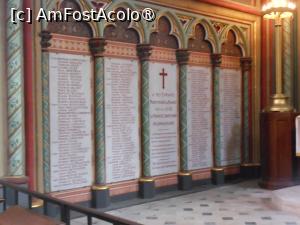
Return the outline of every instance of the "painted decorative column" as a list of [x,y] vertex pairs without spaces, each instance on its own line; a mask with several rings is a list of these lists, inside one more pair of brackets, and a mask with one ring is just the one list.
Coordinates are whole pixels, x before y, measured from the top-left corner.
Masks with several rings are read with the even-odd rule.
[[[35,190],[36,184],[36,165],[35,142],[35,121],[34,104],[35,106],[34,97],[34,87],[35,81],[34,83],[33,62],[33,25],[28,23],[24,23],[24,60],[25,58],[24,67],[24,81],[25,113],[25,131],[26,153],[26,177],[27,175],[29,180],[28,185],[30,190]],[[33,8],[33,2],[30,0],[24,0],[24,9],[29,8]]]
[[42,31],[40,34],[41,39],[42,55],[42,107],[43,135],[43,170],[44,190],[46,193],[50,192],[50,178],[51,180],[50,173],[50,123],[49,119],[50,115],[49,106],[49,53],[47,49],[51,46],[50,40],[52,39],[52,35],[47,31]]
[[23,27],[21,22],[14,24],[10,22],[11,12],[10,14],[11,8],[23,9],[22,0],[8,0],[6,5],[7,13],[7,52],[7,82],[8,104],[8,139],[9,143],[8,150],[8,176],[13,177],[25,177],[25,157],[24,116],[24,94],[23,77],[24,73],[23,70],[24,66],[23,61]]
[[95,184],[92,188],[92,197],[93,207],[98,208],[103,208],[107,207],[110,203],[110,199],[109,188],[106,184],[106,179],[105,156],[105,105],[104,98],[105,100],[104,79],[104,55],[106,43],[106,40],[102,38],[94,38],[89,40],[90,50],[94,57],[94,71],[95,77],[94,81],[95,85],[94,87],[95,95],[95,151],[95,167],[96,171],[95,176]]
[[220,92],[219,94],[220,86],[220,79],[221,71],[222,55],[220,54],[212,54],[211,56],[211,60],[213,68],[213,129],[214,133],[213,138],[213,144],[214,154],[213,163],[214,167],[212,170],[212,182],[217,185],[225,183],[224,182],[225,177],[224,172],[224,168],[222,168],[221,163],[221,131],[220,127],[221,123],[220,118],[220,110],[221,112],[220,105]]
[[251,78],[252,60],[250,57],[242,57],[241,60],[242,76],[243,86],[242,91],[243,89],[243,123],[242,121],[243,127],[242,147],[243,151],[242,154],[241,173],[242,177],[247,178],[254,178],[259,177],[260,164],[253,163],[253,153],[251,145],[251,127],[248,125],[252,124],[251,113],[251,107],[252,101],[251,92],[249,91],[251,82]]
[[[6,175],[7,165],[7,148],[8,150],[7,141],[8,137],[7,136],[7,90],[6,79],[7,79],[5,75],[6,71],[6,65],[5,63],[1,63],[0,66],[0,100],[1,104],[0,111],[0,147],[1,145],[0,152],[0,177],[2,177]],[[0,62],[1,62],[5,62],[6,58],[5,59],[6,34],[6,30],[5,32],[6,27],[5,22],[6,24],[6,8],[5,4],[7,4],[3,1],[0,1]]]
[[243,89],[242,97],[243,95],[243,123],[242,121],[243,127],[243,135],[242,144],[243,142],[242,150],[243,148],[242,157],[242,164],[245,164],[250,163],[251,159],[251,154],[249,146],[250,142],[249,138],[250,134],[249,122],[249,105],[250,101],[249,90],[249,81],[251,73],[252,59],[249,57],[243,57],[245,58],[241,58],[242,78],[243,86],[242,91]]
[[188,124],[187,117],[187,67],[189,60],[190,54],[187,49],[180,49],[176,51],[177,61],[179,65],[179,75],[180,85],[179,90],[180,112],[180,171],[178,175],[179,183],[179,190],[188,190],[192,188],[192,174],[188,170],[188,137],[187,128]]
[[149,99],[149,60],[151,53],[152,47],[148,44],[141,44],[137,46],[137,51],[140,61],[141,66],[142,88],[142,147],[142,176],[139,182],[139,190],[141,198],[150,198],[154,197],[155,187],[154,179],[151,178],[150,169],[150,138],[149,133],[150,135],[149,110],[149,104],[150,106]]

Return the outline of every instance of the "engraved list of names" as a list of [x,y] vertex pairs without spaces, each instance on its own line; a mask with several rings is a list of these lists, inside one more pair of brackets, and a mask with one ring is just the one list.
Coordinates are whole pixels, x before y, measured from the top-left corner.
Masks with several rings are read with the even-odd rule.
[[241,159],[241,120],[242,116],[241,107],[242,96],[241,89],[241,70],[237,69],[222,69],[220,79],[220,118],[221,122],[220,126],[221,132],[221,160],[222,166],[225,166],[239,164]]
[[197,169],[208,168],[212,166],[212,97],[212,81],[211,68],[207,67],[195,66],[188,66],[187,81],[187,116],[188,124],[187,128],[188,140],[188,166],[189,170],[193,170]]
[[151,175],[154,176],[178,172],[178,104],[177,77],[177,68],[176,64],[173,64],[150,62],[149,85],[150,109],[150,149]]
[[58,191],[83,187],[88,186],[92,184],[92,117],[92,102],[91,98],[92,94],[91,81],[91,64],[89,56],[83,56],[67,54],[50,53],[49,75],[50,113],[50,159],[51,181],[51,191]]
[[140,171],[140,161],[139,156],[140,152],[139,129],[139,107],[138,70],[139,69],[137,60],[111,58],[105,58],[105,125],[106,147],[106,162],[107,182],[109,183],[135,179],[139,177]]

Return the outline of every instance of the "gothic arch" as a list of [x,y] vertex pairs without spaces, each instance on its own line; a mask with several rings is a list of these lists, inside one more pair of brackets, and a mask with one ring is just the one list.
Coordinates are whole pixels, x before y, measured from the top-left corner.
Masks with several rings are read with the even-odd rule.
[[[108,23],[104,28],[103,37],[108,40],[123,42],[138,44],[141,42],[141,38],[139,32],[135,29],[131,27],[132,22],[127,21],[125,22],[117,21],[113,23]],[[124,8],[120,7],[116,9],[116,12],[123,11],[127,10]]]
[[[53,33],[57,33],[69,35],[80,36],[89,37],[93,37],[97,36],[98,32],[97,25],[93,22],[86,22],[78,23],[74,21],[70,21],[68,22],[55,22],[47,23],[46,28],[47,26],[47,30]],[[80,11],[87,10],[86,6],[82,4],[82,1],[78,0],[61,0],[56,2],[57,5],[55,6],[57,10],[66,7],[72,8]]]
[[[143,23],[143,19],[139,22],[131,21],[128,26],[128,29],[131,29],[136,31],[139,37],[139,43],[143,43],[145,40],[145,24]],[[108,6],[106,10],[109,11],[116,11],[116,10],[121,8],[125,9],[128,8],[132,10],[136,10],[136,7],[132,4],[128,2],[116,2],[114,5],[113,3]],[[112,22],[102,21],[99,23],[100,35],[101,37],[105,37],[104,36],[105,29],[109,26],[112,26],[116,27],[116,23]]]
[[243,33],[240,29],[240,28],[235,25],[229,25],[223,30],[220,36],[220,50],[222,51],[224,50],[224,46],[229,39],[229,38],[233,38],[230,36],[234,35],[235,39],[234,41],[234,45],[240,49],[242,58],[243,57],[245,57],[249,56],[248,47],[245,35]]
[[184,34],[182,26],[178,18],[172,13],[168,11],[159,11],[155,20],[150,25],[149,41],[150,43],[151,36],[159,31],[159,23],[162,18],[166,18],[169,21],[170,25],[170,30],[168,34],[169,35],[175,37],[177,41],[178,47],[179,48],[183,48],[184,46]]
[[204,39],[206,41],[209,43],[212,49],[212,53],[216,53],[218,51],[217,44],[218,40],[218,36],[212,24],[207,19],[203,18],[199,19],[197,19],[192,22],[187,29],[187,43],[186,45],[188,46],[191,39],[195,39],[196,37],[196,30],[198,25],[202,26],[205,32]]

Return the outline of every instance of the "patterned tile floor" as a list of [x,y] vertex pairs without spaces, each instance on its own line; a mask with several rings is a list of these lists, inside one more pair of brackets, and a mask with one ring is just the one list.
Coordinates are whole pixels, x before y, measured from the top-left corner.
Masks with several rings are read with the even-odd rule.
[[[146,225],[296,225],[300,225],[300,216],[294,215],[290,213],[281,211],[274,208],[271,203],[272,197],[272,192],[260,189],[257,185],[257,180],[250,182],[245,182],[233,185],[224,186],[201,192],[186,195],[159,201],[152,202],[112,211],[109,212],[110,214],[133,220]],[[86,220],[81,218],[72,221],[72,225],[81,225],[86,224]],[[94,221],[94,225],[107,225],[108,223]]]

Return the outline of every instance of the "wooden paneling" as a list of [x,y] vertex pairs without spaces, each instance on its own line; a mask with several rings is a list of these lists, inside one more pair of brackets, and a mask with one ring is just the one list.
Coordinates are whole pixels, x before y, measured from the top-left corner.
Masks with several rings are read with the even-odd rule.
[[296,114],[292,112],[265,112],[261,114],[261,135],[262,175],[262,179],[261,186],[268,189],[277,189],[293,185],[293,159],[295,159],[294,150],[294,141],[295,139],[293,135],[295,128],[295,120]]
[[44,225],[64,225],[64,223],[56,221],[43,215],[40,215],[32,212],[26,209],[16,206],[9,208],[6,212],[0,215],[0,225],[17,225],[24,224],[39,225],[43,224]]

